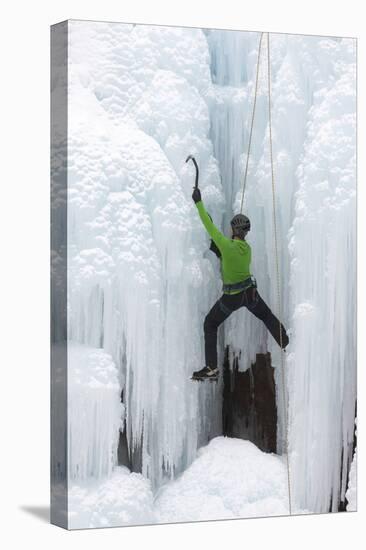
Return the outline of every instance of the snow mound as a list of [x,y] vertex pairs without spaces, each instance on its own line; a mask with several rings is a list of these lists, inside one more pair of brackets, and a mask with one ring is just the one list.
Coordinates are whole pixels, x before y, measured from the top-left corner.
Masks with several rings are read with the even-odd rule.
[[286,467],[282,459],[275,455],[263,453],[252,442],[222,437],[217,437],[199,451],[199,456],[185,472],[176,480],[164,486],[159,492],[155,502],[157,515],[160,522],[197,521],[239,517],[252,517],[288,514],[287,487]]
[[84,482],[72,485],[69,489],[69,529],[104,527],[109,527],[148,523],[153,523],[153,498],[150,483],[141,474],[131,473],[127,468],[117,467],[109,479],[89,484]]
[[125,467],[117,467],[109,478],[103,480],[90,482],[84,481],[71,484],[69,488],[69,529],[193,521],[288,515],[286,467],[282,458],[275,455],[262,452],[253,444],[248,441],[223,437],[217,437],[198,451],[198,456],[188,469],[176,480],[167,482],[157,493],[154,498],[151,482],[140,474],[132,473]]

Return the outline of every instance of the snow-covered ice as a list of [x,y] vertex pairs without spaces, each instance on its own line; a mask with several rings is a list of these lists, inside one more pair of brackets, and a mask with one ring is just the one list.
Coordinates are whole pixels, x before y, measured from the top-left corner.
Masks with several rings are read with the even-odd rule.
[[173,477],[191,463],[199,446],[221,431],[220,392],[193,388],[188,376],[203,361],[203,347],[200,335],[204,315],[218,292],[218,268],[203,256],[206,245],[201,226],[191,202],[192,172],[184,163],[188,151],[199,156],[202,187],[211,193],[216,213],[222,201],[219,174],[209,138],[209,110],[201,94],[211,85],[207,41],[201,31],[81,22],[70,22],[69,50],[70,62],[68,194],[69,334],[71,340],[95,347],[103,347],[113,358],[119,370],[121,388],[125,396],[127,438],[131,449],[143,445],[143,473],[157,486],[166,476]]
[[[208,250],[208,240],[191,199],[194,171],[185,161],[188,154],[194,154],[200,166],[200,185],[204,201],[216,224],[226,232],[231,215],[239,209],[249,127],[259,33],[70,21],[69,28],[68,243],[68,330],[70,362],[69,392],[71,407],[69,429],[70,518],[80,526],[137,522],[159,517],[164,521],[188,519],[188,500],[199,515],[197,499],[205,515],[267,515],[287,512],[282,495],[283,458],[264,455],[247,442],[208,441],[221,434],[221,386],[196,386],[188,378],[204,361],[202,320],[221,292],[219,266]],[[338,500],[345,497],[347,472],[351,461],[356,392],[355,239],[355,40],[271,34],[273,136],[283,320],[291,335],[287,364],[286,389],[289,401],[289,439],[294,508],[318,513],[336,509]],[[257,108],[245,203],[253,227],[248,237],[253,253],[252,269],[262,295],[275,312],[277,307],[269,153],[266,66],[267,45],[264,37]],[[240,369],[246,370],[257,353],[271,351],[275,366],[279,365],[278,349],[261,324],[246,311],[239,310],[219,333],[219,358],[223,357],[224,344],[230,345],[230,360],[238,356]],[[220,472],[226,468],[220,457],[235,452],[246,465],[270,463],[276,479],[265,476],[268,491],[263,491],[235,469],[236,497]],[[116,447],[120,428],[124,425],[130,449],[142,449],[142,476],[116,467]],[[283,408],[280,369],[276,369],[279,454],[283,448]],[[193,486],[193,479],[212,460],[203,488]],[[130,490],[144,495],[140,514],[129,495]],[[107,499],[121,503],[121,513],[110,517]],[[83,431],[81,410],[90,424]],[[161,489],[151,511],[151,498]],[[168,519],[168,502],[174,511]],[[78,517],[79,505],[86,515]]]
[[349,481],[348,488],[346,493],[346,497],[348,502],[347,507],[347,511],[357,511],[357,450],[356,448],[354,455],[350,470],[349,477]]
[[126,467],[116,467],[110,477],[101,480],[89,482],[74,482],[69,486],[68,495],[69,519],[69,529],[75,529],[82,528],[111,527],[152,523],[156,520],[153,509],[153,495],[150,482],[140,474],[130,472]]
[[[357,448],[356,446],[354,453],[349,474],[349,479],[348,486],[346,494],[347,504],[347,511],[357,511]],[[357,427],[357,417],[355,423]],[[355,435],[357,436],[357,430]]]
[[166,483],[154,497],[149,481],[140,474],[132,473],[126,468],[118,467],[108,479],[92,484],[74,483],[69,489],[70,528],[89,527],[104,527],[148,523],[160,523],[271,516],[288,515],[288,501],[286,479],[286,468],[284,460],[276,455],[263,453],[254,445],[248,441],[221,437],[214,439],[206,446],[199,450],[198,456],[188,469],[175,480]]
[[193,521],[239,517],[255,517],[277,515],[285,515],[289,513],[287,486],[287,478],[285,460],[275,455],[262,452],[252,442],[231,438],[219,437],[214,439],[205,447],[200,450],[197,458],[189,468],[176,480],[169,483],[158,492],[155,503],[155,507],[158,521],[165,522]]

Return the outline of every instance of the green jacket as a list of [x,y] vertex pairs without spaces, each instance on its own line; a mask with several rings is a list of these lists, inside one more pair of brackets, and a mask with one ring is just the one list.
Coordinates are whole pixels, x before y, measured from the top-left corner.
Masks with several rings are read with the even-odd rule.
[[[223,284],[234,284],[243,281],[251,276],[250,270],[251,256],[251,249],[248,243],[245,241],[237,239],[233,240],[226,237],[220,232],[211,220],[201,200],[196,205],[202,222],[208,233],[221,252],[221,268]],[[231,291],[230,294],[236,294],[241,291]]]

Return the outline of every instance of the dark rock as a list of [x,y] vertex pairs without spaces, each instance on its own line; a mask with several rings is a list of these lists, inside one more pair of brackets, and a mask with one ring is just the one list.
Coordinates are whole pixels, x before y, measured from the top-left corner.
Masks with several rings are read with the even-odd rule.
[[271,364],[271,357],[269,353],[256,355],[256,361],[246,372],[239,372],[237,359],[234,363],[233,369],[230,369],[227,348],[224,369],[223,414],[223,431],[225,436],[249,440],[264,452],[276,452],[277,434],[277,418],[276,395],[274,376],[274,370]]

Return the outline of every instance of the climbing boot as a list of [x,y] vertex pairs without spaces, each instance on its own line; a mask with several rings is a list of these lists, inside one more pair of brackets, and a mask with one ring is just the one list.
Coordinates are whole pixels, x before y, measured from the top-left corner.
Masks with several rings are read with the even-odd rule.
[[199,371],[195,371],[192,376],[192,380],[202,381],[207,380],[217,381],[218,379],[219,374],[219,370],[217,367],[213,368],[209,367],[210,366],[206,366]]

